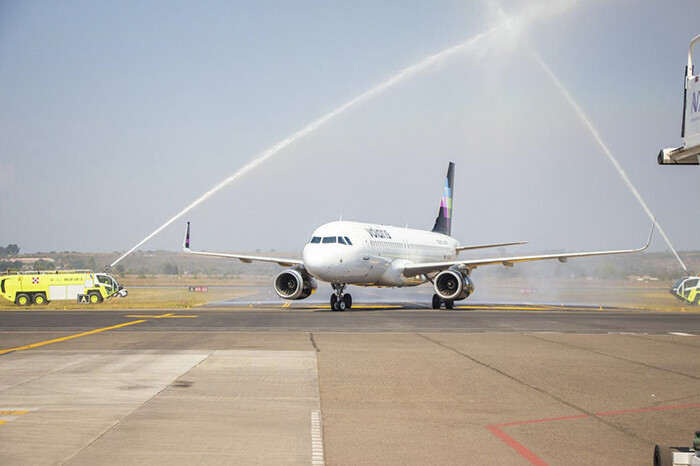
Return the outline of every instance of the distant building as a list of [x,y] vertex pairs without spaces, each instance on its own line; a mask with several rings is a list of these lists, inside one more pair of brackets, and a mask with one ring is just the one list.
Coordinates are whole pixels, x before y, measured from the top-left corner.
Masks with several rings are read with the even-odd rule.
[[657,281],[660,279],[656,277],[647,276],[649,275],[641,276],[632,275],[628,276],[629,281],[630,280],[644,282]]

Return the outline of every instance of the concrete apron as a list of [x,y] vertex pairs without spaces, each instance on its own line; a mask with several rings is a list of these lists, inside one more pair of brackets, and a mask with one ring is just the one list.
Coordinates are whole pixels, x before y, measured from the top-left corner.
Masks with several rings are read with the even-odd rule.
[[254,350],[186,351],[52,351],[31,350],[9,354],[0,358],[0,464],[311,464],[323,464],[317,360],[315,351],[260,351]]

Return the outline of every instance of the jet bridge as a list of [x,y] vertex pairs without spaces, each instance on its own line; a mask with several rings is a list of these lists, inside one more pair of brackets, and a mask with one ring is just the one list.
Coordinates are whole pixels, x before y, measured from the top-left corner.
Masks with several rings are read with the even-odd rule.
[[700,40],[700,34],[691,41],[688,54],[688,59],[685,74],[684,96],[683,117],[681,131],[681,137],[684,139],[682,147],[662,149],[659,153],[657,159],[659,165],[698,165],[700,158],[700,84],[699,76],[694,74],[694,68],[692,62],[692,57],[694,44]]

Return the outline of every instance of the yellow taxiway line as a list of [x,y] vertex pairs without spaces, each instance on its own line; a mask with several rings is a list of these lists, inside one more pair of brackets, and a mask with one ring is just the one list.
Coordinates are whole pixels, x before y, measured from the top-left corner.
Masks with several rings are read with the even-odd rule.
[[455,309],[476,310],[543,310],[541,311],[555,309],[552,307],[525,306],[493,306],[485,305],[481,306],[475,305],[470,306],[455,306]]
[[[82,333],[54,339],[35,343],[19,347],[4,349],[0,349],[0,355],[12,352],[35,348],[68,340],[82,337],[106,331],[120,328],[145,322],[149,319],[172,318],[195,318],[199,316],[195,315],[174,315],[172,312],[160,315],[127,315],[126,318],[139,318],[140,320],[133,321],[112,326],[97,329]],[[1,416],[2,411],[0,411]]]
[[[363,305],[357,304],[359,305],[355,305],[350,309],[354,310],[367,309],[397,309],[403,307],[400,305]],[[305,306],[305,308],[314,309],[330,309],[330,306],[326,305],[318,305],[316,306],[312,305],[310,306]]]
[[98,329],[78,334],[30,344],[24,346],[0,350],[0,355],[16,351],[31,349],[72,339],[86,336],[106,331],[146,322],[146,320],[137,320],[112,326]]
[[[0,417],[14,416],[18,416],[26,414],[30,412],[29,410],[0,410]],[[12,420],[14,418],[9,418],[11,419],[0,419],[0,425],[1,425],[5,424],[8,420]]]

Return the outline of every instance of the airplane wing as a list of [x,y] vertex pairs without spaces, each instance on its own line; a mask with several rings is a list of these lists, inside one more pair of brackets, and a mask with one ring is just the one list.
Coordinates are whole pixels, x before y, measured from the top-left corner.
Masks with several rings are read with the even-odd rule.
[[557,259],[561,262],[566,262],[568,258],[596,256],[631,253],[644,251],[649,246],[655,225],[654,221],[646,244],[642,247],[635,249],[617,250],[586,252],[553,254],[524,256],[518,256],[494,258],[461,260],[437,262],[409,264],[404,267],[403,275],[408,277],[442,271],[456,265],[470,269],[474,269],[480,266],[501,264],[505,266],[512,267],[515,263],[524,262]]
[[187,222],[187,227],[185,239],[183,245],[183,250],[187,253],[196,255],[231,258],[237,259],[245,263],[250,263],[254,261],[271,262],[284,266],[303,265],[303,261],[301,259],[279,258],[264,256],[258,256],[224,253],[202,252],[197,252],[190,250],[190,222]]
[[457,252],[461,251],[470,250],[490,248],[501,247],[516,245],[527,244],[526,240],[519,242],[513,242],[503,243],[489,244],[470,246],[460,246],[456,248]]

